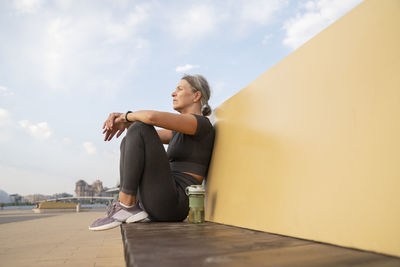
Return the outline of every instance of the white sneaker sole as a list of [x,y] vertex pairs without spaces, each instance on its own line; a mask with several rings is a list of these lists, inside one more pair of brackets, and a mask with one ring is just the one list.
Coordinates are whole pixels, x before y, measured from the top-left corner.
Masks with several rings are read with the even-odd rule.
[[143,211],[142,211],[138,213],[129,217],[130,218],[127,218],[125,222],[127,223],[131,223],[140,221],[146,219],[148,216],[147,212]]
[[113,228],[117,227],[123,223],[119,221],[115,221],[113,222],[112,222],[108,224],[103,225],[95,227],[90,227],[89,225],[89,230],[96,231],[108,230]]

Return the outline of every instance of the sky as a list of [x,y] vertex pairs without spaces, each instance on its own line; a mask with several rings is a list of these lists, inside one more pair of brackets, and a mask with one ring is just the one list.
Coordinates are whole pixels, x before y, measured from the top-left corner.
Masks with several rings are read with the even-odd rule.
[[146,109],[173,112],[171,94],[183,74],[203,74],[208,80],[212,89],[210,105],[214,109],[325,28],[359,4],[362,0],[319,0],[307,1],[273,0],[244,0],[194,1],[152,0],[143,1],[123,0],[1,0],[0,5],[0,188],[10,194],[17,193],[21,195],[35,194],[74,193],[76,181],[82,179],[90,184],[99,179],[103,182],[103,186],[114,187],[119,179],[119,144],[123,137],[104,143],[101,128],[109,113]]

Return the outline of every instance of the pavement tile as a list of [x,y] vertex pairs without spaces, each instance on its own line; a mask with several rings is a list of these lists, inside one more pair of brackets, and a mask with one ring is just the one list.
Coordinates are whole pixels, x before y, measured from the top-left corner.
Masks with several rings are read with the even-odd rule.
[[95,265],[96,267],[101,266],[106,266],[104,267],[113,266],[123,266],[125,267],[125,261],[123,261],[115,259],[97,259],[95,263]]
[[74,267],[82,267],[91,266],[95,266],[95,262],[91,260],[86,260],[83,259],[79,260],[68,260],[61,266],[65,267],[69,266]]
[[[90,223],[99,217],[103,216],[105,212],[82,212],[78,213],[72,212],[70,213],[58,213],[51,216],[37,216],[33,219],[10,222],[0,224],[0,266],[72,266],[76,267],[85,266],[95,266],[95,263],[99,261],[99,254],[103,255],[105,259],[113,257],[114,261],[111,262],[102,262],[114,265],[114,263],[125,265],[121,233],[119,228],[100,232],[90,232],[87,227]],[[17,213],[21,218],[29,216],[32,217],[32,211],[15,211],[11,213],[14,217]],[[4,219],[7,215],[0,210],[0,217]]]

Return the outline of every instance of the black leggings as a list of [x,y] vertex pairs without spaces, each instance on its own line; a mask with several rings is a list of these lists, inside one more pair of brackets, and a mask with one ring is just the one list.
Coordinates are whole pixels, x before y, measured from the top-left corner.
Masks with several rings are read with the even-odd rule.
[[201,184],[198,180],[187,174],[171,171],[168,158],[162,143],[154,127],[138,121],[129,127],[126,135],[121,142],[120,171],[120,190],[124,193],[137,196],[137,205],[139,201],[149,215],[151,220],[160,221],[181,221],[185,219],[189,211],[188,202],[188,198],[185,193],[185,188],[190,185],[195,184]]

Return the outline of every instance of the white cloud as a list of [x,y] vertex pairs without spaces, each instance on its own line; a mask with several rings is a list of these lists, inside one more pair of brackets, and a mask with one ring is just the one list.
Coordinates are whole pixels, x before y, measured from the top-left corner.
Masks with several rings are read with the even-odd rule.
[[[148,20],[149,16],[149,11],[152,7],[148,4],[143,4],[135,6],[134,10],[128,14],[125,18],[123,18],[122,22],[118,21],[109,21],[105,26],[106,31],[108,35],[108,42],[112,43],[125,42],[135,37],[140,28],[140,25],[143,25]],[[139,37],[139,40],[143,42],[145,40]]]
[[10,91],[7,87],[3,86],[0,86],[0,95],[3,96],[9,96],[14,95],[14,93]]
[[0,143],[7,142],[10,136],[9,127],[11,120],[10,114],[7,110],[3,109],[0,108]]
[[214,33],[219,33],[224,34],[224,32],[218,32],[222,29],[227,29],[235,34],[240,38],[248,34],[259,27],[269,24],[279,15],[278,12],[288,5],[288,0],[236,0],[234,1],[211,1],[204,3],[204,1],[197,4],[181,5],[177,8],[176,6],[165,12],[168,16],[166,16],[167,24],[174,37],[180,41],[180,45],[188,43],[200,41]]
[[268,34],[266,35],[265,35],[262,41],[263,46],[264,45],[268,44],[269,40],[274,36],[272,34]]
[[52,134],[53,133],[50,127],[47,122],[42,122],[35,124],[32,123],[27,120],[21,120],[20,122],[19,120],[19,125],[31,135],[36,138],[40,140],[48,139]]
[[8,142],[9,138],[9,134],[5,133],[7,132],[0,131],[0,143],[4,143]]
[[41,0],[14,0],[14,6],[18,13],[34,13],[40,8],[43,3],[43,1]]
[[168,14],[169,24],[169,28],[175,37],[177,39],[181,41],[193,41],[200,40],[214,31],[218,22],[218,17],[216,12],[213,6],[205,4],[188,7],[184,7],[179,11],[175,11],[174,15]]
[[179,73],[186,72],[193,69],[201,67],[199,65],[195,65],[187,64],[183,66],[177,66],[176,68],[176,72]]
[[275,13],[279,10],[288,5],[288,1],[276,0],[265,1],[263,0],[242,0],[240,6],[239,13],[240,11],[240,19],[242,23],[254,23],[262,25],[268,24],[272,19]]
[[252,32],[258,28],[272,23],[275,19],[279,17],[279,11],[286,7],[288,4],[288,0],[271,0],[267,1],[263,0],[242,0],[238,1],[231,1],[232,5],[227,9],[224,4],[220,8],[219,13],[223,12],[227,12],[227,17],[226,22],[230,24],[239,38],[247,35]]
[[0,126],[4,125],[8,123],[10,119],[10,115],[8,111],[4,109],[1,109],[0,107]]
[[317,0],[313,1],[309,1],[300,6],[304,11],[297,14],[296,17],[290,19],[285,22],[283,27],[286,31],[286,36],[283,41],[283,44],[292,48],[296,49],[339,18],[362,1],[363,0]]
[[29,70],[30,75],[37,77],[44,83],[43,87],[49,90],[69,92],[80,89],[86,92],[94,92],[106,95],[110,93],[115,96],[121,88],[120,84],[131,79],[131,75],[136,67],[138,62],[147,56],[147,52],[151,45],[149,41],[141,35],[146,29],[152,5],[147,3],[139,4],[132,2],[125,2],[126,7],[121,7],[121,2],[111,2],[105,6],[95,1],[89,1],[71,5],[58,4],[58,2],[42,6],[40,12],[41,16],[33,16],[34,23],[25,23],[18,33],[23,39],[11,41],[3,45],[8,48],[7,54],[14,54],[19,62],[23,62],[25,70],[19,70],[23,72]]
[[83,146],[85,150],[88,154],[95,154],[96,152],[96,148],[93,143],[89,142],[85,142],[84,141]]

